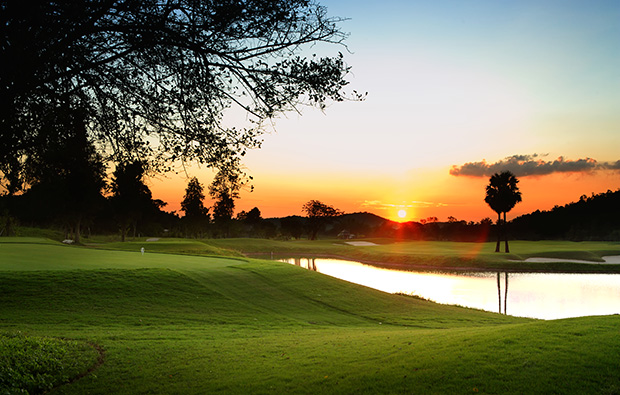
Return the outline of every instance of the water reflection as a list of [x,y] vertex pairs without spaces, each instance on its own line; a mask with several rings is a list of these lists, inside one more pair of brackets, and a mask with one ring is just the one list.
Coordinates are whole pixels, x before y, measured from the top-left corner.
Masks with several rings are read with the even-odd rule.
[[[505,281],[504,290],[504,307],[503,314],[507,314],[507,310],[508,290],[508,281],[509,275],[506,271],[504,274]],[[500,272],[498,272],[497,275],[497,287],[498,293],[499,309],[498,313],[502,314],[502,296],[501,287],[500,276]]]
[[[288,259],[283,259],[279,261],[290,263],[300,267],[306,268],[306,269],[314,271],[318,271],[316,264],[316,258],[292,258]],[[327,261],[333,261],[331,260],[324,260]]]
[[620,314],[620,275],[612,274],[508,273],[486,272],[452,273],[411,272],[386,269],[343,260],[294,258],[281,260],[295,265],[387,292],[417,295],[439,303],[459,305],[507,314],[507,305],[511,306],[510,315],[536,318],[551,319],[593,315]]

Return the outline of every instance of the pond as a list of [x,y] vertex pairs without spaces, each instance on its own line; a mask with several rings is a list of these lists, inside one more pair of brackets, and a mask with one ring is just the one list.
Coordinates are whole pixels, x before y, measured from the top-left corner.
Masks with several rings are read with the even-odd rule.
[[620,275],[614,274],[517,273],[471,272],[424,272],[404,271],[382,268],[350,261],[318,258],[291,258],[280,260],[328,275],[391,293],[402,293],[417,296],[440,303],[459,305],[517,316],[544,319],[554,319],[583,316],[620,314]]

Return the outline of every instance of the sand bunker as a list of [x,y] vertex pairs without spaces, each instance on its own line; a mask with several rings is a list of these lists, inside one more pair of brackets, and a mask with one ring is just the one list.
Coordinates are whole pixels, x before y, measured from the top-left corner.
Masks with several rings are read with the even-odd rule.
[[159,241],[159,238],[149,238],[145,240],[147,241],[145,242],[155,242]]
[[551,258],[543,258],[535,257],[524,260],[526,262],[546,263],[563,262],[577,263],[594,264],[620,264],[620,256],[606,256],[601,258],[605,261],[603,262],[597,262],[582,260],[567,259]]
[[363,241],[349,241],[344,243],[354,246],[376,246],[377,244],[371,242]]

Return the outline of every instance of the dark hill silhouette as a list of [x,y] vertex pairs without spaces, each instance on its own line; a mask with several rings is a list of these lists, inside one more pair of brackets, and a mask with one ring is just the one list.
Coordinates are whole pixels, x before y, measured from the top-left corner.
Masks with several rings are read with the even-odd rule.
[[611,241],[620,241],[620,189],[614,192],[609,191],[599,194],[593,194],[589,197],[582,195],[579,201],[556,207],[548,211],[538,211],[517,217],[511,221],[510,231],[515,238],[534,240],[547,239],[558,239],[578,241],[596,240]]
[[[392,222],[375,214],[365,212],[357,213],[343,214],[333,218],[326,224],[326,235],[332,236],[336,236],[345,230],[347,235],[354,237],[370,237],[375,235],[376,230]],[[266,221],[274,224],[280,231],[283,236],[287,236],[299,238],[306,234],[308,225],[308,218],[296,215],[279,218],[267,218]]]
[[356,212],[358,213],[343,214],[340,218],[344,220],[351,221],[355,221],[365,225],[374,227],[382,225],[386,222],[394,222],[387,219],[372,213],[364,212]]
[[[455,220],[454,218],[448,222],[432,222],[424,224],[413,221],[401,223],[392,221],[372,213],[364,212],[359,212],[340,215],[331,219],[321,234],[331,237],[352,238],[388,238],[408,240],[446,240],[469,241],[486,241],[489,233],[490,222],[475,223]],[[272,223],[279,229],[282,236],[298,238],[303,237],[307,234],[307,218],[299,216],[290,216],[282,218],[269,218],[265,220]]]

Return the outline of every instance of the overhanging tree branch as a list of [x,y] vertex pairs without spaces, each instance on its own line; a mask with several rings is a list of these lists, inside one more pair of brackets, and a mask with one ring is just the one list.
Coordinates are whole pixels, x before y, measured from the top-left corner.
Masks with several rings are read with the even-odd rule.
[[[346,37],[336,25],[344,19],[327,17],[326,9],[312,0],[148,0],[136,1],[114,0],[58,0],[25,4],[22,0],[8,0],[0,4],[1,59],[11,59],[0,71],[0,176],[19,179],[19,165],[38,149],[36,143],[45,114],[52,113],[59,103],[68,102],[71,108],[83,110],[93,143],[113,149],[114,156],[151,156],[153,161],[196,160],[213,167],[220,167],[254,147],[259,146],[262,121],[303,104],[315,105],[322,108],[328,100],[340,101],[348,97],[343,91],[349,69],[341,56],[308,59],[302,56],[305,47],[319,42],[341,45]],[[253,123],[251,128],[231,129],[223,124],[223,115],[231,106],[237,106],[251,115]],[[152,138],[158,140],[158,146],[146,147]]]

